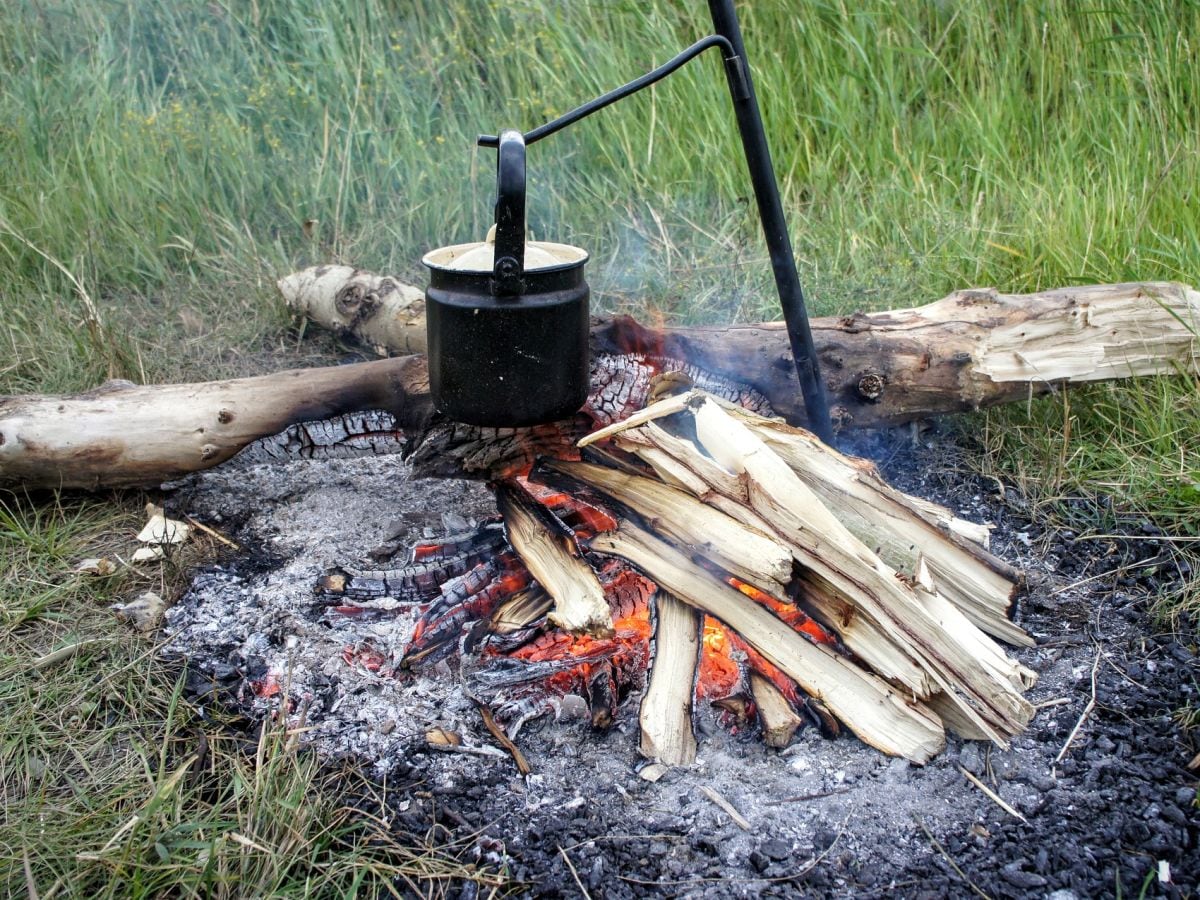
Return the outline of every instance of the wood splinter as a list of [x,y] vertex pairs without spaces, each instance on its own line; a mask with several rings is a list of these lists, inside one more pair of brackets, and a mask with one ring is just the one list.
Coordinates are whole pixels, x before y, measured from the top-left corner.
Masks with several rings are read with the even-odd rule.
[[641,736],[640,749],[642,755],[668,766],[687,766],[695,761],[697,748],[692,719],[696,677],[700,659],[703,616],[668,592],[660,590],[654,598],[654,653],[649,680],[639,711]]
[[548,618],[551,623],[571,633],[587,633],[597,637],[611,636],[614,631],[610,609],[599,579],[584,559],[572,532],[515,482],[504,482],[496,490],[497,501],[510,543],[536,580],[555,601]]
[[762,726],[764,743],[769,747],[780,749],[787,747],[798,729],[803,725],[804,721],[792,708],[780,690],[767,679],[755,673],[751,675],[751,690]]

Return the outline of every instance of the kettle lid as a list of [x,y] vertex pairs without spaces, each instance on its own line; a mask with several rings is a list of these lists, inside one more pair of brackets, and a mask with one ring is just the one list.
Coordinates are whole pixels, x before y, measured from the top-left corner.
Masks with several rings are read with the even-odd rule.
[[[428,267],[470,273],[490,274],[494,267],[496,226],[492,225],[484,241],[447,246],[430,251],[421,260]],[[564,244],[540,241],[525,241],[524,272],[530,272],[581,264],[587,260],[589,254],[581,248]]]

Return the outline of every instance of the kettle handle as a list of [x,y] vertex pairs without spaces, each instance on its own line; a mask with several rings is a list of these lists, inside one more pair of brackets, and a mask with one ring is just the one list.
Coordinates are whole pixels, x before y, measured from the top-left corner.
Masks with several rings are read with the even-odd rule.
[[491,292],[497,296],[515,297],[522,292],[525,249],[526,163],[526,148],[523,134],[514,130],[507,130],[500,134],[497,168],[498,193],[495,209],[496,237]]

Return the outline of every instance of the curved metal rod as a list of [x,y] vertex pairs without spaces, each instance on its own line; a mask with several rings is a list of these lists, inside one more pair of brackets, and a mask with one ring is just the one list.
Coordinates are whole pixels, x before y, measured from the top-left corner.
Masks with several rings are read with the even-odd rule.
[[[703,52],[711,47],[721,47],[725,52],[726,57],[736,56],[732,43],[723,35],[710,35],[696,42],[667,62],[635,80],[630,82],[584,104],[524,134],[525,144],[531,144],[666,77]],[[478,146],[495,147],[499,146],[499,138],[495,135],[479,135]]]

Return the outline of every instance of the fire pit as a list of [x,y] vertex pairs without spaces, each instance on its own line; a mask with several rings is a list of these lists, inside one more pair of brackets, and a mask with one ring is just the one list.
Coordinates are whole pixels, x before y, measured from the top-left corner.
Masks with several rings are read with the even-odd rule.
[[[252,455],[237,463],[192,477],[174,497],[195,515],[235,534],[250,554],[204,572],[169,616],[170,650],[188,657],[193,692],[234,697],[258,717],[285,709],[312,747],[329,758],[356,757],[392,786],[390,804],[376,811],[399,828],[419,833],[438,820],[458,835],[486,835],[480,850],[515,877],[571,879],[567,859],[592,893],[631,894],[642,881],[687,894],[717,883],[723,893],[757,894],[774,879],[803,879],[811,886],[848,893],[920,880],[963,886],[923,828],[961,865],[973,859],[972,873],[990,892],[1074,884],[1084,897],[1100,873],[1077,871],[1070,857],[1102,826],[1088,764],[1096,741],[1115,726],[1091,723],[1059,762],[1055,760],[1085,706],[1096,648],[1076,631],[1098,614],[1091,586],[1068,587],[1085,561],[1034,554],[976,485],[955,483],[953,499],[978,518],[999,518],[1001,551],[1028,570],[1033,582],[1026,621],[1044,644],[1019,656],[1042,676],[1031,700],[1048,705],[1006,752],[952,739],[948,750],[922,768],[884,756],[853,738],[827,739],[815,728],[801,728],[784,751],[768,748],[744,709],[696,703],[698,750],[694,766],[662,772],[638,753],[637,717],[627,701],[609,729],[597,729],[597,706],[567,691],[543,718],[519,731],[518,742],[533,771],[522,778],[509,754],[487,731],[456,654],[398,673],[417,611],[337,612],[313,588],[330,570],[357,558],[367,570],[402,546],[446,544],[448,534],[472,533],[496,513],[493,497],[480,482],[412,482],[394,458],[258,460]],[[1119,797],[1157,796],[1155,767],[1126,756],[1102,782]],[[1143,690],[1101,666],[1100,687],[1133,711],[1172,702],[1163,684]],[[1116,596],[1101,619],[1116,657],[1124,634],[1141,631],[1135,608]],[[921,452],[896,446],[913,479],[953,447]],[[1005,811],[964,776],[963,769],[993,789],[1014,812]],[[1155,754],[1170,744],[1170,730],[1142,732]],[[1044,829],[1056,835],[1048,864],[1034,850]],[[1184,847],[1188,838],[1176,836],[1165,846]],[[557,652],[534,642],[528,653]],[[928,494],[933,483],[909,482]]]

